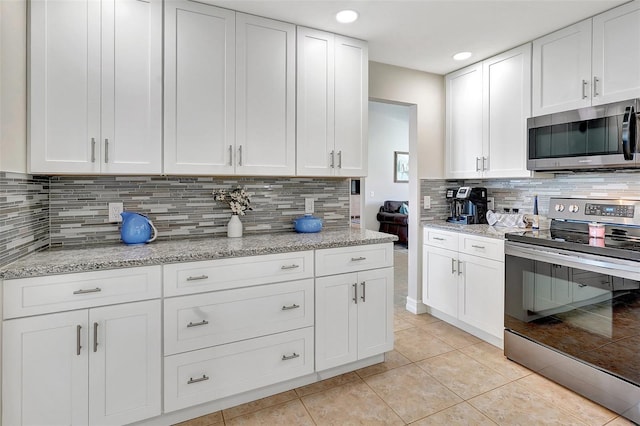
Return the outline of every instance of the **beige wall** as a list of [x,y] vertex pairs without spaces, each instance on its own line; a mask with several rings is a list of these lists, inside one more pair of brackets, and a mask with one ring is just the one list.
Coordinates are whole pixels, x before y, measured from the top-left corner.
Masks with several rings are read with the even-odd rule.
[[0,0],[0,171],[21,172],[26,172],[27,133],[26,84],[26,0]]
[[392,101],[407,104],[415,104],[417,108],[417,136],[418,148],[417,152],[411,152],[412,156],[416,154],[418,167],[416,176],[420,179],[427,178],[443,178],[444,174],[445,108],[445,91],[444,76],[399,67],[375,62],[369,62],[369,97],[373,100],[379,100]]

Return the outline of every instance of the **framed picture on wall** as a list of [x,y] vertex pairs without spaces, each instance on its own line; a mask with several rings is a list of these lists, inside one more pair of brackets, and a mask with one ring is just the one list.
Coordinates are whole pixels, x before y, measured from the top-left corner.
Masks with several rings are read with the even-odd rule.
[[394,151],[394,182],[400,183],[409,181],[409,152]]

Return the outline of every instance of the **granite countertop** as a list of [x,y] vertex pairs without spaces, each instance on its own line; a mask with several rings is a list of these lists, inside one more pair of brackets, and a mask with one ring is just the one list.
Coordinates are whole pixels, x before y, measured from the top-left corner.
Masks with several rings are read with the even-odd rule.
[[477,224],[469,225],[449,223],[444,221],[437,222],[423,222],[421,226],[444,230],[470,234],[499,239],[504,239],[506,233],[515,232],[521,232],[527,229],[525,228],[496,227],[485,224]]
[[47,275],[163,264],[257,255],[382,243],[397,241],[398,237],[394,235],[372,231],[351,228],[338,231],[323,231],[318,233],[300,234],[294,232],[271,234],[250,235],[238,238],[215,237],[189,240],[159,241],[144,245],[128,246],[123,244],[104,246],[68,249],[52,249],[28,255],[0,269],[0,279],[13,279]]

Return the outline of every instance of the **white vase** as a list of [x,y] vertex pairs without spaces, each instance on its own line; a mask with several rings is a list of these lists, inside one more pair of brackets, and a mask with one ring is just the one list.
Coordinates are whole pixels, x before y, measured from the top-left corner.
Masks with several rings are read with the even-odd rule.
[[227,237],[233,238],[242,237],[243,231],[243,227],[242,223],[239,218],[239,215],[233,214],[230,219],[227,226]]

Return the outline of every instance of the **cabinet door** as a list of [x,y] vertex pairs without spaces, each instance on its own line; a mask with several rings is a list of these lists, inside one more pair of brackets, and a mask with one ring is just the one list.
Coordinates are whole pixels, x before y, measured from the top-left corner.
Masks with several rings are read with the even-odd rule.
[[532,108],[533,117],[541,115],[584,107],[591,105],[591,18],[533,41],[532,75],[533,79]]
[[6,425],[35,425],[88,424],[88,397],[87,393],[88,345],[87,310],[76,311],[11,320],[3,322],[3,356],[2,399],[3,411],[2,422]]
[[236,173],[255,175],[295,175],[295,25],[239,13],[236,16],[236,73],[237,77],[236,96],[236,148],[237,152]]
[[501,339],[503,337],[504,323],[504,263],[475,256],[460,254],[460,268],[462,269],[459,282],[459,319]]
[[425,246],[423,252],[423,297],[427,305],[445,313],[453,317],[457,317],[458,311],[458,253],[440,248]]
[[358,273],[358,345],[358,360],[380,354],[393,349],[393,293],[394,281],[393,268],[385,268],[376,270],[366,271]]
[[297,170],[297,174],[305,176],[332,176],[336,162],[334,144],[334,69],[334,35],[329,33],[297,26]]
[[165,4],[165,29],[164,140],[164,173],[212,174],[234,174],[235,114],[235,12],[195,2],[183,0],[167,0]]
[[29,113],[30,117],[29,154],[29,173],[98,173],[101,165],[97,158],[100,141],[100,27],[100,2],[89,0],[73,1],[30,1],[30,22]]
[[483,151],[487,159],[484,172],[484,177],[528,177],[532,174],[526,169],[527,151],[527,143],[526,120],[530,115],[531,109],[531,44],[527,44],[492,58],[483,62],[483,84],[484,88],[483,109]]
[[592,64],[593,74],[593,105],[620,101],[640,97],[640,2],[635,1],[624,5],[604,13],[593,18],[593,60]]
[[316,370],[318,371],[345,364],[357,360],[358,304],[357,306],[358,277],[357,273],[352,273],[318,278],[316,280],[316,320],[315,324],[316,342]]
[[368,50],[367,43],[363,41],[339,36],[335,36],[335,167],[336,175],[343,176],[367,176],[367,141],[368,119]]
[[91,357],[89,368],[89,399],[90,424],[97,425],[127,424],[161,414],[161,331],[160,300],[153,300],[92,309],[89,316],[90,334],[88,351]]
[[100,157],[102,173],[161,173],[162,154],[162,0],[102,0],[102,123]]
[[482,64],[479,63],[453,73],[446,76],[446,175],[450,178],[457,178],[480,177],[484,162],[482,150],[482,83]]

